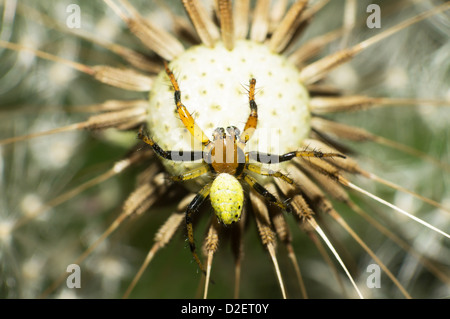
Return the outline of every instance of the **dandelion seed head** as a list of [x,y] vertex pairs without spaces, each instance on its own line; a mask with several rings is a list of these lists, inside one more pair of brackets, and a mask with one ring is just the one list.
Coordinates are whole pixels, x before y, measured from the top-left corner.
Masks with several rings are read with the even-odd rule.
[[400,67],[393,67],[387,72],[386,79],[386,84],[390,86],[391,88],[404,89],[409,84],[409,80],[408,75],[405,71],[405,69]]
[[[47,137],[44,139],[39,139],[33,142],[30,146],[33,157],[43,168],[49,170],[64,167],[69,162],[73,155],[78,144],[79,137],[79,133],[71,133],[73,134],[58,135],[54,135]],[[43,131],[55,127],[55,122],[59,123],[60,119],[54,116],[53,119],[40,118],[35,124],[33,129],[36,131]]]
[[[111,28],[112,18],[110,17],[106,17],[106,16],[99,19],[95,26],[95,29],[102,38],[107,39],[113,39],[118,36],[118,31],[120,31],[116,28]],[[113,18],[118,18],[114,16]]]
[[[35,62],[36,58],[36,56],[32,53],[27,51],[23,51],[18,54],[18,58],[17,60],[18,66],[25,68],[25,69],[30,67]],[[27,46],[27,47],[34,48],[38,48],[39,41],[35,39],[32,35],[25,35],[23,36],[22,36],[19,42],[20,43]]]
[[75,74],[74,70],[70,69],[65,66],[61,64],[54,64],[50,67],[48,75],[52,81],[52,83],[64,87],[74,78]]
[[45,266],[45,261],[43,257],[38,255],[34,255],[26,261],[24,263],[22,266],[22,275],[23,277],[31,282],[38,280],[42,273],[43,269]]
[[[43,202],[42,198],[38,195],[33,193],[28,193],[23,196],[23,197],[20,203],[20,207],[22,212],[25,216],[33,216],[36,212],[41,210],[43,207]],[[40,219],[41,219],[45,216],[41,215]]]
[[[270,52],[267,46],[249,41],[237,41],[234,50],[228,51],[220,41],[213,49],[201,45],[192,47],[169,64],[179,83],[183,102],[207,136],[211,137],[214,130],[218,127],[236,126],[242,130],[249,113],[248,97],[247,92],[249,80],[254,77],[257,81],[255,99],[258,106],[258,126],[248,148],[255,151],[284,153],[297,150],[309,133],[310,127],[309,97],[306,89],[299,81],[298,69],[284,57]],[[166,150],[189,150],[193,149],[190,135],[186,133],[182,123],[176,113],[172,88],[164,72],[161,72],[154,84],[150,95],[148,124],[152,137]],[[192,167],[188,163],[164,163],[171,174],[178,174]],[[272,129],[276,129],[277,140],[268,140],[271,134],[264,134]],[[194,144],[194,149],[200,149],[201,145]]]
[[122,277],[125,273],[125,268],[123,264],[120,260],[110,257],[106,257],[108,258],[103,258],[99,263],[99,271],[100,271],[105,274],[105,275],[108,279],[112,279]]
[[351,64],[346,64],[341,66],[329,74],[329,80],[334,83],[338,84],[343,87],[345,87],[347,91],[355,91],[358,85],[360,80],[356,70]]
[[0,243],[5,245],[7,246],[10,244],[11,240],[11,233],[14,226],[14,221],[10,220],[0,220]]

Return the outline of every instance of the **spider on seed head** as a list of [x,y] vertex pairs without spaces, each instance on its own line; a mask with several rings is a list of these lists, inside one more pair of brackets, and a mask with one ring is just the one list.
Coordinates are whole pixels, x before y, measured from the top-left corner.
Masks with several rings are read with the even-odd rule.
[[173,181],[184,181],[193,179],[208,173],[213,173],[215,177],[212,182],[205,184],[188,206],[186,212],[186,224],[188,239],[191,251],[200,269],[204,272],[202,264],[196,252],[192,220],[192,215],[209,196],[212,206],[219,221],[225,225],[229,225],[240,220],[244,199],[244,193],[241,182],[245,182],[268,201],[286,211],[291,212],[291,204],[287,201],[280,201],[260,184],[247,172],[251,172],[261,175],[279,178],[292,185],[293,180],[281,172],[268,169],[254,163],[250,163],[250,159],[260,163],[271,164],[285,162],[297,157],[314,157],[318,158],[331,157],[346,157],[340,153],[325,153],[315,150],[294,151],[281,155],[263,153],[256,151],[245,152],[244,149],[257,127],[258,115],[255,99],[255,92],[256,78],[251,78],[248,90],[250,113],[242,133],[236,126],[230,126],[225,129],[221,127],[215,129],[213,133],[213,140],[211,141],[196,123],[192,115],[182,103],[181,98],[181,91],[172,71],[165,62],[165,69],[174,90],[174,98],[178,114],[186,129],[197,139],[202,142],[203,151],[168,151],[163,149],[141,129],[138,134],[138,138],[153,148],[156,154],[165,159],[175,161],[194,161],[203,158],[203,165],[177,176],[172,176]]

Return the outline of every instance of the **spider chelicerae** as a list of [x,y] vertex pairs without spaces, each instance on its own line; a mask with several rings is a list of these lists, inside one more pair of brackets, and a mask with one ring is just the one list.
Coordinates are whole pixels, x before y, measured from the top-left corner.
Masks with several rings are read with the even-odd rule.
[[338,157],[345,158],[343,154],[333,153],[326,153],[316,150],[295,151],[280,155],[251,151],[244,151],[246,144],[250,139],[257,128],[258,116],[257,105],[255,101],[255,91],[256,79],[250,79],[248,92],[250,113],[242,133],[236,126],[230,126],[225,129],[221,127],[214,129],[212,142],[197,124],[181,100],[181,92],[177,80],[166,62],[165,69],[174,90],[174,98],[178,114],[186,129],[197,139],[202,143],[203,151],[178,151],[164,150],[141,128],[137,137],[152,147],[156,154],[165,159],[175,161],[194,161],[202,159],[204,165],[177,176],[172,176],[173,181],[184,181],[193,179],[208,173],[212,173],[214,177],[213,181],[207,183],[201,189],[188,206],[185,214],[187,235],[192,254],[200,269],[204,272],[204,269],[196,251],[192,219],[192,215],[209,196],[212,206],[219,221],[227,226],[240,220],[244,202],[244,193],[241,181],[245,182],[268,201],[286,211],[291,212],[291,207],[289,201],[283,202],[278,199],[267,190],[252,176],[248,174],[250,172],[265,176],[280,178],[290,184],[294,184],[293,180],[281,172],[268,169],[249,161],[253,160],[259,163],[270,164],[285,162],[297,157],[314,157],[318,158],[331,157]]

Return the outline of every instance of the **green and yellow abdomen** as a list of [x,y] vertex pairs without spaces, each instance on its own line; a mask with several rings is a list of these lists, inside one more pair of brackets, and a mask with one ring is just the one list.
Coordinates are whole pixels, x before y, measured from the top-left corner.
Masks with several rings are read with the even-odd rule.
[[210,194],[210,198],[212,206],[220,222],[228,225],[239,220],[241,215],[244,197],[243,189],[239,181],[232,175],[225,173],[221,173],[216,178],[211,185]]

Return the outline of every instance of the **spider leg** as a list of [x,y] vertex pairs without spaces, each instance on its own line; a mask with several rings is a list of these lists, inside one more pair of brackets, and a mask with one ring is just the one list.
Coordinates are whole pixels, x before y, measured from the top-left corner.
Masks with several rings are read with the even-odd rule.
[[284,174],[278,171],[274,171],[260,166],[255,164],[251,164],[247,163],[245,167],[248,170],[255,173],[265,176],[270,176],[280,178],[290,184],[293,184],[293,180]]
[[161,148],[156,142],[143,132],[143,128],[142,127],[138,133],[138,138],[142,140],[145,143],[152,147],[156,154],[165,159],[176,161],[195,161],[203,158],[203,151],[166,151]]
[[203,165],[203,166],[193,169],[182,174],[181,175],[173,176],[170,178],[174,181],[184,181],[193,179],[198,177],[210,171],[210,169],[208,165]]
[[246,153],[247,157],[261,163],[269,164],[273,164],[288,161],[296,157],[313,157],[317,158],[334,157],[347,158],[343,155],[338,153],[324,153],[320,151],[312,150],[314,151],[297,151],[291,152],[281,155],[266,153],[262,153],[255,151],[253,151]]
[[194,119],[186,108],[181,101],[181,92],[178,84],[173,73],[169,68],[167,63],[164,62],[166,72],[171,82],[174,89],[174,96],[175,102],[179,116],[187,130],[198,140],[201,141],[203,146],[206,146],[212,142],[209,139],[198,125],[196,124]]
[[289,203],[285,203],[280,201],[273,195],[260,184],[256,181],[256,179],[244,173],[243,176],[244,176],[244,180],[257,192],[265,198],[270,202],[281,208],[286,211],[291,212],[292,210],[291,206]]
[[185,215],[187,234],[191,252],[193,256],[201,271],[205,273],[203,266],[197,254],[194,239],[194,234],[192,220],[192,215],[200,206],[205,200],[208,196],[211,188],[211,182],[210,184],[205,185],[194,198],[191,202],[187,208]]
[[240,140],[245,144],[251,137],[256,129],[257,125],[258,114],[257,113],[257,105],[254,98],[255,94],[255,87],[256,81],[253,77],[250,81],[249,96],[250,114],[248,118],[243,131],[240,137]]

